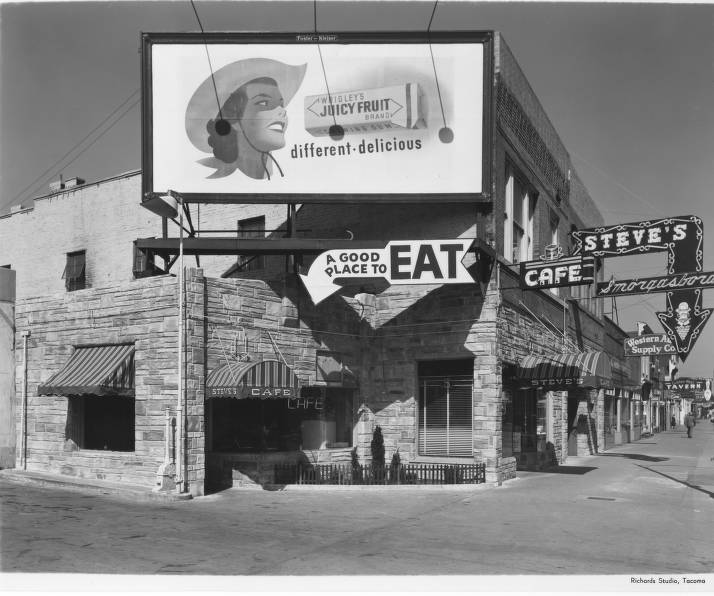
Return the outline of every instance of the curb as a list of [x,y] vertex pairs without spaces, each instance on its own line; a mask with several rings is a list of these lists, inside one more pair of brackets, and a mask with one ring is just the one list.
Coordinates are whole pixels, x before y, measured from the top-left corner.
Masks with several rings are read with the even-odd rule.
[[[291,484],[287,485],[266,484],[261,490],[271,492],[303,492],[358,491],[377,492],[410,491],[414,490],[421,491],[437,491],[464,492],[477,491],[497,487],[497,483],[481,483],[479,484],[463,484],[441,485],[418,484],[410,485],[406,484],[400,485],[310,485]],[[254,488],[242,487],[235,487],[227,490],[239,490],[254,491]]]
[[142,486],[111,483],[98,480],[90,480],[57,475],[35,473],[11,469],[0,470],[0,478],[17,484],[85,491],[143,502],[169,502],[184,501],[192,499],[193,495],[187,493],[185,494],[157,492]]

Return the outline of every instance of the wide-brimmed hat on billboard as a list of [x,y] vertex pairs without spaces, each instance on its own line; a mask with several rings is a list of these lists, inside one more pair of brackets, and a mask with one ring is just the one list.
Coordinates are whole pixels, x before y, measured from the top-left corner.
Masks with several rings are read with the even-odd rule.
[[222,107],[231,94],[244,84],[254,79],[265,77],[274,79],[277,83],[286,107],[302,83],[307,68],[306,64],[296,66],[265,58],[250,58],[231,63],[217,70],[213,75],[206,78],[196,90],[188,103],[185,118],[186,132],[192,144],[200,150],[211,154],[213,150],[208,143],[208,135],[206,131],[206,123],[217,116],[219,106]]

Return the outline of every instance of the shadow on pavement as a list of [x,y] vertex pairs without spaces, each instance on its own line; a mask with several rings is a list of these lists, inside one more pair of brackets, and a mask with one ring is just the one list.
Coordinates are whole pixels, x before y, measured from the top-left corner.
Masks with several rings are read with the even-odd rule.
[[601,457],[621,457],[625,458],[653,462],[657,462],[668,461],[670,458],[662,457],[656,457],[639,454],[619,453],[602,453],[598,455]]
[[599,468],[592,466],[558,466],[558,467],[548,471],[559,474],[573,474],[582,475]]
[[562,466],[553,466],[538,470],[539,469],[528,469],[518,470],[519,474],[525,473],[532,474],[546,473],[549,474],[565,474],[582,475],[599,468],[591,466]]
[[708,490],[702,488],[689,482],[681,480],[649,467],[637,464],[639,468],[640,467],[647,470],[655,473],[669,479],[693,489],[704,493],[708,495],[712,498],[714,498],[714,493]]

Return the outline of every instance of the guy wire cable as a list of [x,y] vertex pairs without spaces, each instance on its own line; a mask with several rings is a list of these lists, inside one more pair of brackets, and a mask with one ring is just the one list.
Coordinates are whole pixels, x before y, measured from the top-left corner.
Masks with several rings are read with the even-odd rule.
[[[205,31],[193,0],[190,0],[190,2],[200,28],[203,40],[213,86],[218,108],[219,120],[220,124],[226,122],[223,118],[219,97],[218,96],[212,64],[206,38]],[[218,130],[218,123],[216,123],[218,135],[219,134],[227,134],[227,131],[224,133]],[[221,125],[223,129],[226,125]]]
[[435,0],[431,16],[427,30],[428,42],[436,87],[439,101],[443,124],[443,128],[440,129],[438,135],[442,143],[449,143],[453,141],[454,135],[453,130],[447,126],[442,96],[438,79],[431,39],[431,28],[439,0]]
[[314,32],[316,40],[316,44],[319,55],[328,98],[328,102],[331,110],[334,124],[329,128],[329,136],[335,141],[341,140],[344,136],[344,130],[342,126],[338,125],[332,99],[332,97],[327,78],[325,65],[319,41],[319,37],[317,25],[317,0],[313,0]]
[[[25,194],[28,189],[41,180],[51,171],[60,164],[85,141],[94,133],[104,125],[123,107],[141,90],[136,89],[107,116],[59,159],[50,166],[16,194],[13,198],[6,202],[4,201],[0,204],[5,205],[10,204]],[[90,147],[102,136],[111,129],[116,122],[99,135],[89,146]],[[65,168],[71,164],[89,148],[84,149],[67,164],[65,164]],[[133,108],[138,103],[138,99],[137,102],[133,103],[127,110]],[[123,117],[127,112],[124,112],[117,121]],[[52,177],[57,175],[53,173]]]
[[[217,104],[219,117],[215,124],[216,133],[221,136],[225,136],[229,134],[231,130],[231,125],[223,116],[219,98],[213,69],[204,28],[195,5],[194,0],[190,0],[197,21],[200,27],[212,82]],[[271,177],[267,165],[267,160],[266,155],[273,161],[279,170],[281,177],[285,177],[282,169],[273,156],[268,152],[261,151],[254,146],[244,131],[240,120],[236,120],[244,138],[253,149],[261,154],[261,161],[264,171],[269,181]]]

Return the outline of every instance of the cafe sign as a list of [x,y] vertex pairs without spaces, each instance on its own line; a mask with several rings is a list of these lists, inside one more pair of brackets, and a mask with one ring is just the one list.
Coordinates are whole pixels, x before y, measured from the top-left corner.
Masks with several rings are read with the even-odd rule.
[[595,260],[592,256],[584,257],[578,256],[576,257],[569,257],[552,260],[544,259],[534,261],[522,262],[520,266],[520,288],[525,289],[542,289],[591,284],[594,280]]

